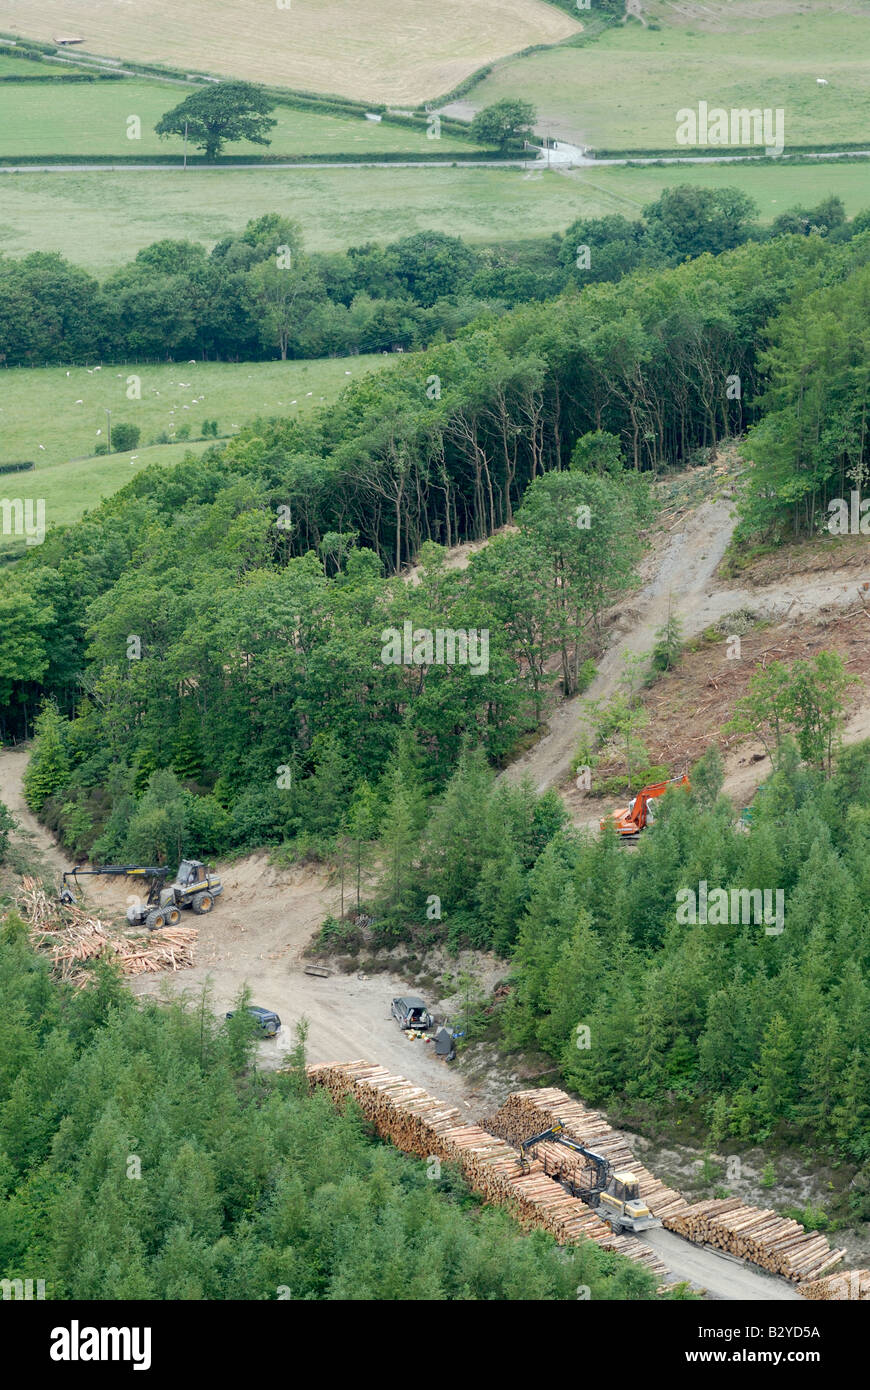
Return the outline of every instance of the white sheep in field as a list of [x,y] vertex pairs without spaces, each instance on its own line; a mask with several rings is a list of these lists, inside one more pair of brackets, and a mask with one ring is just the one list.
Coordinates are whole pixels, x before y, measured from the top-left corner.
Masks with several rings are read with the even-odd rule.
[[821,78],[816,78],[817,85],[829,85],[828,80]]

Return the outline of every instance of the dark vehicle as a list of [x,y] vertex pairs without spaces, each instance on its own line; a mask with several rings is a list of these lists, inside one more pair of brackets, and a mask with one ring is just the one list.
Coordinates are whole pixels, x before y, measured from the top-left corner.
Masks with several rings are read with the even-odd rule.
[[[274,1037],[281,1028],[281,1020],[275,1012],[256,1006],[248,1006],[247,1011],[254,1019],[259,1029],[265,1036]],[[226,1013],[225,1017],[230,1020],[234,1015],[234,1011]]]
[[397,1021],[401,1029],[425,1030],[432,1027],[433,1021],[424,1002],[420,998],[411,996],[393,999],[391,1007],[391,1014]]

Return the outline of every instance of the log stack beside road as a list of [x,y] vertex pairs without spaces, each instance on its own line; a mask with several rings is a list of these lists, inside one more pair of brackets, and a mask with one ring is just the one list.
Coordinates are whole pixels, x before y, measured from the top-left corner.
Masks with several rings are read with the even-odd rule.
[[444,1104],[383,1067],[361,1060],[343,1064],[325,1064],[307,1068],[311,1086],[325,1088],[337,1105],[351,1096],[382,1138],[392,1141],[398,1148],[424,1158],[436,1157],[458,1164],[470,1186],[491,1203],[506,1206],[524,1228],[540,1227],[550,1232],[562,1244],[590,1238],[605,1249],[620,1253],[661,1277],[667,1272],[664,1264],[647,1246],[623,1236],[615,1236],[585,1203],[573,1197],[545,1173],[540,1162],[532,1161],[523,1172],[516,1149],[480,1126],[466,1124],[458,1109]]
[[[485,1128],[514,1144],[557,1123],[563,1124],[566,1137],[578,1140],[620,1168],[631,1170],[637,1178],[641,1197],[666,1228],[697,1244],[708,1244],[799,1284],[801,1293],[808,1282],[817,1281],[844,1257],[844,1249],[832,1250],[825,1236],[805,1230],[798,1222],[767,1210],[745,1205],[738,1197],[689,1204],[680,1193],[657,1180],[633,1155],[623,1139],[598,1112],[589,1110],[556,1087],[511,1094]],[[838,1297],[847,1295],[831,1293],[807,1295],[813,1297]]]
[[833,1273],[801,1285],[799,1291],[804,1297],[814,1300],[870,1300],[870,1270],[860,1269]]
[[672,1230],[696,1243],[708,1244],[748,1260],[773,1273],[778,1274],[796,1283],[815,1280],[843,1258],[846,1250],[832,1250],[824,1235],[806,1231],[797,1221],[780,1216],[773,1210],[745,1206],[737,1197],[701,1202],[686,1208],[665,1223]]

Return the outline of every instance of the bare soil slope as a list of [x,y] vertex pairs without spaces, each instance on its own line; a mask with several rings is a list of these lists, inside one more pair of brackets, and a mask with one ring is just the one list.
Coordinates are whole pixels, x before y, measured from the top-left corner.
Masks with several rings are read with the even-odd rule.
[[[575,821],[596,825],[608,806],[577,791],[569,775],[586,722],[586,701],[604,700],[618,693],[626,654],[649,652],[670,611],[679,619],[685,640],[694,638],[727,616],[747,610],[772,627],[743,640],[740,661],[726,660],[725,637],[687,658],[644,699],[654,719],[643,737],[655,760],[668,761],[676,774],[697,758],[731,713],[758,660],[779,658],[790,661],[825,647],[841,650],[852,674],[865,675],[863,630],[870,615],[862,616],[870,577],[870,556],[861,551],[808,554],[799,572],[782,572],[775,559],[759,566],[756,575],[733,582],[716,577],[732,536],[736,518],[728,477],[711,473],[712,496],[680,517],[672,530],[660,533],[641,566],[642,587],[611,613],[610,644],[599,662],[596,677],[585,693],[557,705],[548,722],[548,732],[502,774],[513,781],[528,775],[537,789],[561,788]],[[771,768],[759,745],[734,739],[725,756],[725,791],[736,800],[747,800]],[[850,743],[870,734],[870,703],[863,678],[855,690],[844,737]],[[697,704],[706,710],[706,719],[693,726],[692,694],[701,691]],[[720,699],[714,699],[719,681],[726,682]]]

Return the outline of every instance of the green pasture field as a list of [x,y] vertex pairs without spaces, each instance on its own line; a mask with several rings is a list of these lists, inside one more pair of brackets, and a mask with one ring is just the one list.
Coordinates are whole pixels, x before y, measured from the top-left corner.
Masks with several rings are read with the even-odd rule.
[[162,238],[190,238],[210,246],[226,235],[239,232],[248,219],[273,211],[299,220],[308,250],[336,250],[370,241],[383,243],[428,228],[482,242],[533,238],[564,230],[578,215],[596,216],[617,211],[630,215],[677,183],[739,187],[757,201],[762,219],[768,221],[793,204],[813,205],[831,193],[841,196],[850,216],[870,205],[870,164],[833,160],[793,164],[665,165],[585,169],[568,172],[474,167],[111,171],[0,173],[0,252],[16,256],[35,250],[56,251],[100,276],[133,258],[139,249]]
[[[865,0],[814,0],[811,10],[803,0],[769,0],[753,5],[707,0],[706,5],[647,3],[643,9],[662,24],[659,29],[632,24],[612,27],[586,46],[565,46],[501,62],[483,82],[475,86],[455,112],[464,115],[507,96],[532,101],[539,113],[538,129],[599,149],[683,150],[675,145],[676,111],[706,101],[710,107],[784,108],[785,146],[832,145],[866,140],[870,90],[870,4]],[[827,80],[828,86],[817,85],[818,76]]]
[[[20,83],[0,85],[0,156],[67,155],[73,156],[118,155],[146,158],[154,154],[183,156],[183,140],[179,137],[159,138],[153,129],[157,122],[195,89],[151,80],[125,79],[68,84]],[[434,152],[468,155],[477,146],[443,133],[438,140],[428,138],[426,125],[414,130],[404,125],[302,110],[278,104],[272,113],[278,124],[271,130],[269,147],[244,141],[227,144],[223,153],[232,155],[371,154],[390,152],[429,156]],[[16,70],[37,73],[55,65],[16,62]],[[138,131],[138,138],[129,138],[127,130]],[[130,122],[129,117],[138,117],[139,125]],[[202,153],[190,145],[190,154]]]
[[0,77],[13,76],[20,76],[24,77],[40,75],[46,72],[50,74],[61,72],[65,70],[61,65],[18,58],[10,55],[0,46]]
[[[0,475],[0,497],[44,497],[48,524],[67,524],[125,484],[135,471],[151,463],[178,463],[188,450],[198,454],[215,441],[198,439],[204,419],[217,419],[221,436],[231,435],[256,416],[294,415],[329,404],[350,380],[374,369],[394,364],[398,357],[380,354],[345,358],[253,364],[134,364],[88,368],[18,368],[0,372],[0,462],[34,460],[35,470]],[[106,438],[108,408],[113,426],[126,421],[141,427],[140,447],[121,454],[94,456],[93,449]],[[148,443],[163,432],[169,435],[182,424],[191,426],[192,441],[159,445]],[[127,378],[134,374],[140,376],[142,400],[127,400]],[[0,551],[10,550],[10,541],[0,537]]]
[[[186,444],[155,446],[101,458],[80,459],[44,466],[32,471],[0,475],[0,498],[44,498],[46,527],[71,523],[125,485],[138,470],[152,463],[171,464],[180,462],[188,452],[198,457],[213,441],[196,441]],[[23,553],[26,544],[23,539],[0,534],[0,562],[5,555]]]

